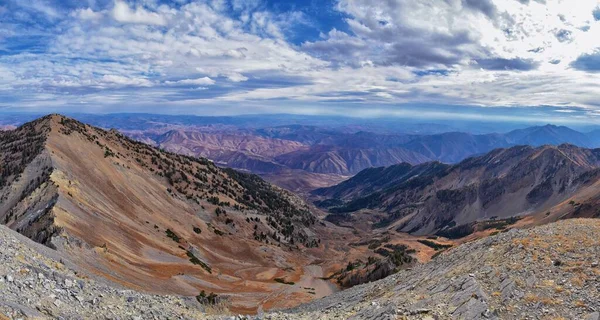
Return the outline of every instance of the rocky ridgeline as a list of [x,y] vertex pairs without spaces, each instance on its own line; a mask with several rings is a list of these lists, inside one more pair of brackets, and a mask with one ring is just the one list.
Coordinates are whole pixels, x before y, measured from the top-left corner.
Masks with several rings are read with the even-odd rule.
[[100,319],[201,319],[213,317],[228,319],[491,319],[571,319],[600,320],[600,236],[600,220],[564,220],[563,221],[527,230],[513,230],[457,247],[437,257],[431,262],[399,273],[379,281],[355,287],[293,309],[247,317],[233,316],[206,316],[202,306],[192,299],[147,295],[120,289],[80,276],[61,261],[54,251],[42,247],[3,227],[0,228],[0,313],[11,319],[26,318]]

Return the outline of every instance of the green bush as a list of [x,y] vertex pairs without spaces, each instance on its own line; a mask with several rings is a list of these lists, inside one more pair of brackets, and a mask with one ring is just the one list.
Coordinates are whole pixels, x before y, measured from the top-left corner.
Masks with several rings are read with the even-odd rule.
[[211,293],[207,295],[203,289],[196,297],[196,299],[199,303],[204,304],[214,305],[218,303],[219,299],[217,295],[211,292]]
[[181,238],[177,236],[174,232],[169,229],[165,230],[167,237],[171,238],[173,240],[178,243],[180,242]]
[[448,245],[440,244],[436,242],[428,240],[417,240],[418,242],[430,247],[436,250],[437,251],[442,249],[446,249],[452,247],[452,245]]
[[213,274],[212,273],[212,271],[210,267],[205,263],[196,257],[191,251],[187,250],[186,253],[186,254],[189,258],[190,262],[196,265],[199,265],[209,273]]

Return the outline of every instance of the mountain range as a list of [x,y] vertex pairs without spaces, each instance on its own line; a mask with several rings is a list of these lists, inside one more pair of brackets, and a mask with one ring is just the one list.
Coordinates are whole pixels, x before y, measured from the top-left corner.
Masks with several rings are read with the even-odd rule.
[[[400,272],[418,281],[411,269],[430,268],[441,275],[445,269],[472,278],[446,261],[457,261],[463,243],[486,237],[517,239],[506,231],[545,224],[568,218],[593,218],[600,215],[600,150],[567,144],[532,146],[511,144],[526,140],[533,144],[541,138],[563,141],[554,132],[572,133],[569,139],[583,138],[568,128],[548,126],[503,134],[475,135],[452,133],[429,135],[384,135],[367,132],[342,132],[302,126],[253,130],[210,128],[204,132],[171,128],[161,134],[158,129],[131,131],[104,130],[61,115],[49,115],[0,133],[0,223],[50,249],[81,276],[114,285],[160,295],[188,296],[206,309],[225,304],[230,312],[249,314],[265,310],[293,307],[359,284],[376,281]],[[312,172],[310,168],[288,168],[289,163],[275,163],[283,168],[264,175],[275,181],[299,184],[296,189],[309,190],[302,175],[322,184],[319,189],[298,195],[263,180],[260,176],[219,165],[206,158],[187,155],[199,151],[211,156],[236,152],[268,161],[311,150],[410,150],[409,146],[427,146],[431,153],[456,157],[452,149],[438,148],[433,142],[449,139],[473,153],[504,141],[509,145],[450,164],[425,158],[409,163],[400,159],[391,166],[367,168],[342,181],[332,174]],[[444,294],[439,298],[460,309],[452,295],[462,295],[459,300],[474,304],[470,290],[421,290],[421,294]],[[21,273],[2,278],[5,283],[32,283]],[[363,294],[362,286],[331,296],[338,301],[347,294]],[[18,255],[0,256],[12,266],[24,263]],[[37,309],[60,315],[60,311],[45,302]],[[318,301],[306,307],[324,317]],[[379,314],[378,308],[361,307],[366,314]],[[152,146],[126,136],[152,140]],[[409,293],[399,289],[396,296],[405,299]],[[343,304],[335,309],[347,315],[348,309]],[[11,300],[19,296],[9,284]],[[359,152],[361,161],[376,161]],[[489,305],[499,302],[488,298],[480,300]],[[62,299],[76,299],[69,295],[57,294]],[[1,227],[0,236],[12,237]],[[491,286],[502,277],[494,275]],[[160,297],[139,297],[156,301]],[[448,259],[438,260],[447,251]],[[305,203],[307,198],[319,207]],[[295,317],[293,312],[282,316]]]
[[[583,133],[564,126],[548,125],[522,128],[502,133],[490,133],[478,134],[468,131],[453,131],[453,127],[445,125],[397,123],[394,129],[379,130],[374,124],[366,125],[355,121],[325,118],[308,123],[301,118],[287,118],[283,116],[210,117],[193,117],[138,114],[115,114],[111,115],[76,115],[81,119],[104,128],[114,128],[134,139],[166,150],[191,156],[207,157],[218,165],[254,173],[284,188],[297,192],[306,193],[316,188],[330,186],[346,179],[367,168],[393,165],[404,162],[414,164],[436,161],[450,164],[459,162],[469,157],[481,155],[494,149],[522,145],[540,146],[567,143],[589,148],[600,146],[600,136],[594,131]],[[8,117],[6,124],[14,125],[18,120],[17,116]],[[283,124],[294,121],[298,124]]]
[[292,191],[304,193],[316,188],[329,186],[342,181],[364,169],[406,163],[414,165],[434,161],[453,164],[472,156],[484,154],[494,149],[520,145],[529,145],[536,146],[569,143],[584,147],[599,146],[599,140],[593,132],[587,135],[563,126],[548,125],[515,130],[504,134],[487,134],[479,135],[462,132],[450,132],[428,135],[400,134],[383,134],[361,131],[336,130],[303,125],[292,125],[251,130],[203,133],[193,132],[170,131],[151,140],[148,136],[144,138],[167,150],[197,156],[204,156],[221,165],[259,174],[271,182]]
[[[584,147],[598,146],[600,142],[594,133],[584,134],[566,127],[550,125],[515,130],[504,134],[484,134],[480,135],[461,132],[449,132],[427,135],[403,134],[384,134],[346,129],[334,129],[303,125],[284,126],[253,129],[243,129],[187,128],[171,130],[159,135],[154,130],[144,131],[124,131],[130,136],[141,141],[148,142],[170,151],[189,155],[207,157],[219,165],[256,173],[285,188],[295,191],[306,191],[323,186],[321,181],[339,182],[367,168],[392,165],[402,163],[418,164],[436,160],[446,163],[456,163],[471,156],[484,154],[494,149],[520,145],[540,146],[545,144],[556,145],[563,143],[569,143]],[[283,179],[280,177],[294,175],[294,179]]]
[[557,146],[543,146],[539,147],[521,146],[494,150],[484,155],[467,159],[455,165],[432,162],[417,165],[401,164],[383,168],[373,168],[364,170],[352,178],[334,186],[315,190],[312,194],[320,198],[316,203],[327,208],[332,214],[329,219],[354,219],[356,215],[366,214],[370,211],[384,212],[385,216],[374,226],[397,229],[399,231],[417,234],[437,234],[450,238],[466,236],[487,225],[477,226],[478,222],[492,220],[511,220],[513,224],[517,219],[526,216],[532,219],[554,219],[569,216],[594,217],[599,213],[592,209],[596,196],[600,171],[600,149],[587,149],[565,144]]
[[[211,156],[205,149],[237,151],[255,159],[273,162],[272,167],[265,169],[275,171],[281,169],[278,165],[317,173],[354,174],[368,167],[389,165],[404,162],[415,164],[435,160],[447,163],[455,163],[471,156],[485,153],[494,149],[518,145],[540,146],[545,144],[554,145],[568,143],[583,147],[594,147],[599,145],[600,141],[593,131],[587,135],[563,126],[547,125],[516,130],[503,134],[488,134],[478,135],[462,132],[451,132],[429,135],[398,135],[378,134],[364,131],[348,132],[305,126],[289,126],[259,129],[254,131],[239,133],[213,133],[208,136],[202,133],[171,131],[153,139],[160,145],[169,148],[183,148],[184,152],[188,152]],[[253,140],[253,148],[238,145],[239,141]],[[229,157],[219,153],[211,155],[223,163]],[[244,163],[231,161],[227,164],[244,169]],[[230,158],[237,157],[231,153]],[[265,146],[260,149],[259,144]]]

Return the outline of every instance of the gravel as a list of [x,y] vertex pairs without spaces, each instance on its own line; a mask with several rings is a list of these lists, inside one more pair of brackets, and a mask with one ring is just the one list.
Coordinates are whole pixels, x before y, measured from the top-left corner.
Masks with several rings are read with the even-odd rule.
[[63,259],[56,252],[41,246],[0,225],[0,319],[4,319],[2,315],[11,319],[26,319],[30,318],[41,319],[203,319],[208,317],[202,311],[202,306],[193,299],[168,296],[147,295],[98,282],[79,273],[71,267],[62,263]]

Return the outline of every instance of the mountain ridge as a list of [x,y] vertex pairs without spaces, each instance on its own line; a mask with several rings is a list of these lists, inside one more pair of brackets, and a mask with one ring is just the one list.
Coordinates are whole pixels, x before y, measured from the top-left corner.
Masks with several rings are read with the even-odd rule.
[[598,177],[597,169],[600,165],[600,149],[586,149],[564,144],[557,146],[544,146],[540,147],[518,146],[506,149],[496,149],[482,156],[472,157],[454,165],[447,165],[434,162],[413,166],[402,164],[386,168],[368,169],[350,179],[335,186],[315,190],[312,194],[320,199],[317,204],[329,206],[329,211],[334,214],[348,214],[362,210],[374,210],[388,213],[386,224],[390,224],[401,231],[418,234],[429,234],[491,218],[506,219],[515,216],[526,216],[559,205],[585,188],[595,183],[594,177]]
[[[269,297],[270,293],[283,291],[282,285],[273,285],[273,278],[312,279],[301,267],[318,258],[311,255],[300,255],[301,251],[318,246],[319,238],[312,228],[317,220],[300,199],[286,191],[268,184],[257,176],[220,169],[210,161],[169,153],[127,138],[115,130],[105,131],[59,115],[50,115],[11,131],[0,133],[0,146],[2,186],[0,190],[0,221],[30,238],[76,257],[85,269],[123,285],[161,293],[195,295],[203,289],[219,293],[239,292],[231,296],[233,309],[250,312],[261,304],[268,307],[315,298],[305,292],[299,292],[294,300],[280,301]],[[256,279],[261,270],[266,274]],[[325,281],[315,280],[326,287]]]

